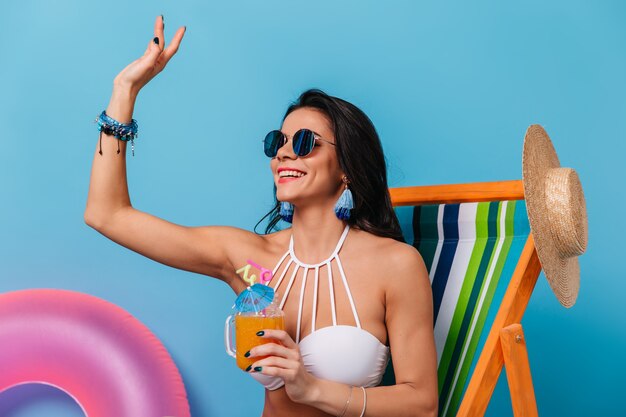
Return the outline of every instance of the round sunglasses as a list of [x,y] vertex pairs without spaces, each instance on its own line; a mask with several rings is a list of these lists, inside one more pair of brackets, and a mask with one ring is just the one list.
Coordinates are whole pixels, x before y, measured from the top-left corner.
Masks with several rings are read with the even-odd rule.
[[[321,138],[314,132],[308,129],[301,129],[294,134],[292,140],[292,145],[294,153],[299,156],[302,157],[309,155],[312,151],[316,140],[322,141],[335,146],[335,143],[329,141]],[[264,149],[265,155],[271,158],[276,157],[278,150],[287,143],[288,139],[284,133],[278,130],[273,130],[267,134],[264,140]]]

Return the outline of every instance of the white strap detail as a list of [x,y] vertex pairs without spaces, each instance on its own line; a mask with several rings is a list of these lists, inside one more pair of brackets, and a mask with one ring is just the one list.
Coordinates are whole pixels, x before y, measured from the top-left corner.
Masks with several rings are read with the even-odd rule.
[[336,304],[332,266],[332,260],[336,259],[337,263],[337,267],[340,274],[350,303],[357,327],[361,328],[360,322],[341,262],[338,255],[350,229],[348,225],[346,225],[338,242],[332,254],[325,260],[317,264],[307,264],[300,261],[295,254],[294,249],[294,245],[293,234],[290,236],[289,249],[280,259],[276,265],[272,273],[272,278],[277,273],[285,260],[289,255],[290,257],[274,286],[274,289],[278,289],[286,276],[292,264],[294,264],[294,268],[281,300],[279,307],[282,311],[295,280],[299,269],[303,267],[304,271],[301,285],[296,334],[296,343],[299,343],[301,330],[303,305],[304,303],[304,294],[306,287],[306,282],[309,269],[315,269],[315,277],[312,312],[311,332],[315,332],[316,323],[320,268],[325,265],[328,270],[328,281],[332,320],[333,326],[337,326],[337,317]]
[[280,266],[287,256],[288,256],[289,252],[286,252],[278,262],[272,272],[272,277],[275,275]]
[[343,281],[346,292],[349,299],[354,316],[356,324],[358,328],[361,328],[361,326],[355,306],[354,301],[352,297],[351,292],[348,286],[347,281],[339,256],[336,256],[335,259],[336,259],[338,268]]
[[335,305],[335,300],[333,286],[332,267],[330,262],[329,260],[326,264],[328,271],[328,277],[330,297],[330,301],[332,316],[333,326],[337,326],[337,321]]
[[301,322],[302,316],[303,304],[303,300],[306,283],[309,268],[304,268],[304,272],[302,280],[299,303],[297,323],[296,336],[296,343],[299,343],[300,337]]
[[276,289],[279,287],[287,272],[293,261],[290,259],[279,278],[278,281],[273,288]]
[[299,260],[295,253],[294,248],[293,233],[290,238],[289,248],[289,252],[293,261],[301,267],[314,268],[318,267],[331,261],[338,253],[341,248],[349,231],[349,225],[346,225],[338,242],[334,250],[330,256],[325,260],[316,264],[307,264]]
[[282,310],[286,301],[287,297],[292,286],[294,282],[294,279],[296,275],[299,268],[299,266],[295,264],[294,270],[291,277],[287,287],[283,296],[283,298],[280,304],[279,308]]
[[314,280],[315,278],[314,285],[313,305],[312,308],[312,322],[311,333],[315,332],[316,313],[317,303],[318,292],[319,274],[319,267],[315,267],[315,271]]

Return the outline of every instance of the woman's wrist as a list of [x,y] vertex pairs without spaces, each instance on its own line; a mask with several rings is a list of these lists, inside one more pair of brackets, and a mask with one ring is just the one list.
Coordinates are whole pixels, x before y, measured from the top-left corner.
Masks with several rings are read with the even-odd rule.
[[299,403],[313,406],[318,403],[322,395],[323,389],[321,385],[322,380],[317,378],[313,378],[311,383],[309,384],[309,388],[306,393],[305,397],[299,401]]
[[131,121],[137,96],[137,94],[132,88],[116,85],[114,85],[111,98],[106,110],[107,115],[121,123],[128,123]]
[[358,409],[360,413],[360,406],[355,404],[361,399],[361,392],[349,385],[331,381],[315,378],[309,389],[307,390],[306,397],[298,402],[321,410],[329,414],[337,416],[342,414],[346,416],[353,415]]

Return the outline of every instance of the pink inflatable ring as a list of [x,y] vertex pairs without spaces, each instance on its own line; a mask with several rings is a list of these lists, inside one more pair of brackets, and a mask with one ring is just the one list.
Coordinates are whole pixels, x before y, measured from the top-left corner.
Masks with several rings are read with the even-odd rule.
[[44,383],[58,388],[74,398],[88,417],[162,417],[166,416],[189,417],[190,413],[185,388],[177,368],[164,346],[148,328],[120,307],[90,295],[65,290],[38,289],[12,292],[0,295],[0,393],[14,386],[27,383]]

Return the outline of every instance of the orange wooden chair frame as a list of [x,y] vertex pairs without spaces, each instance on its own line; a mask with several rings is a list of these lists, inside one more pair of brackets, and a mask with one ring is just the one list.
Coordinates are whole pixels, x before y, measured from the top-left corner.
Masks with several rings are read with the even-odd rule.
[[[541,270],[541,266],[535,248],[532,234],[530,234],[521,255],[480,355],[457,413],[457,417],[483,416],[493,393],[503,366],[506,370],[514,416],[537,416],[538,414],[525,341],[521,324],[521,320]],[[394,206],[413,206],[417,205],[514,200],[524,200],[524,194],[522,180],[445,185],[390,188],[391,199]]]

